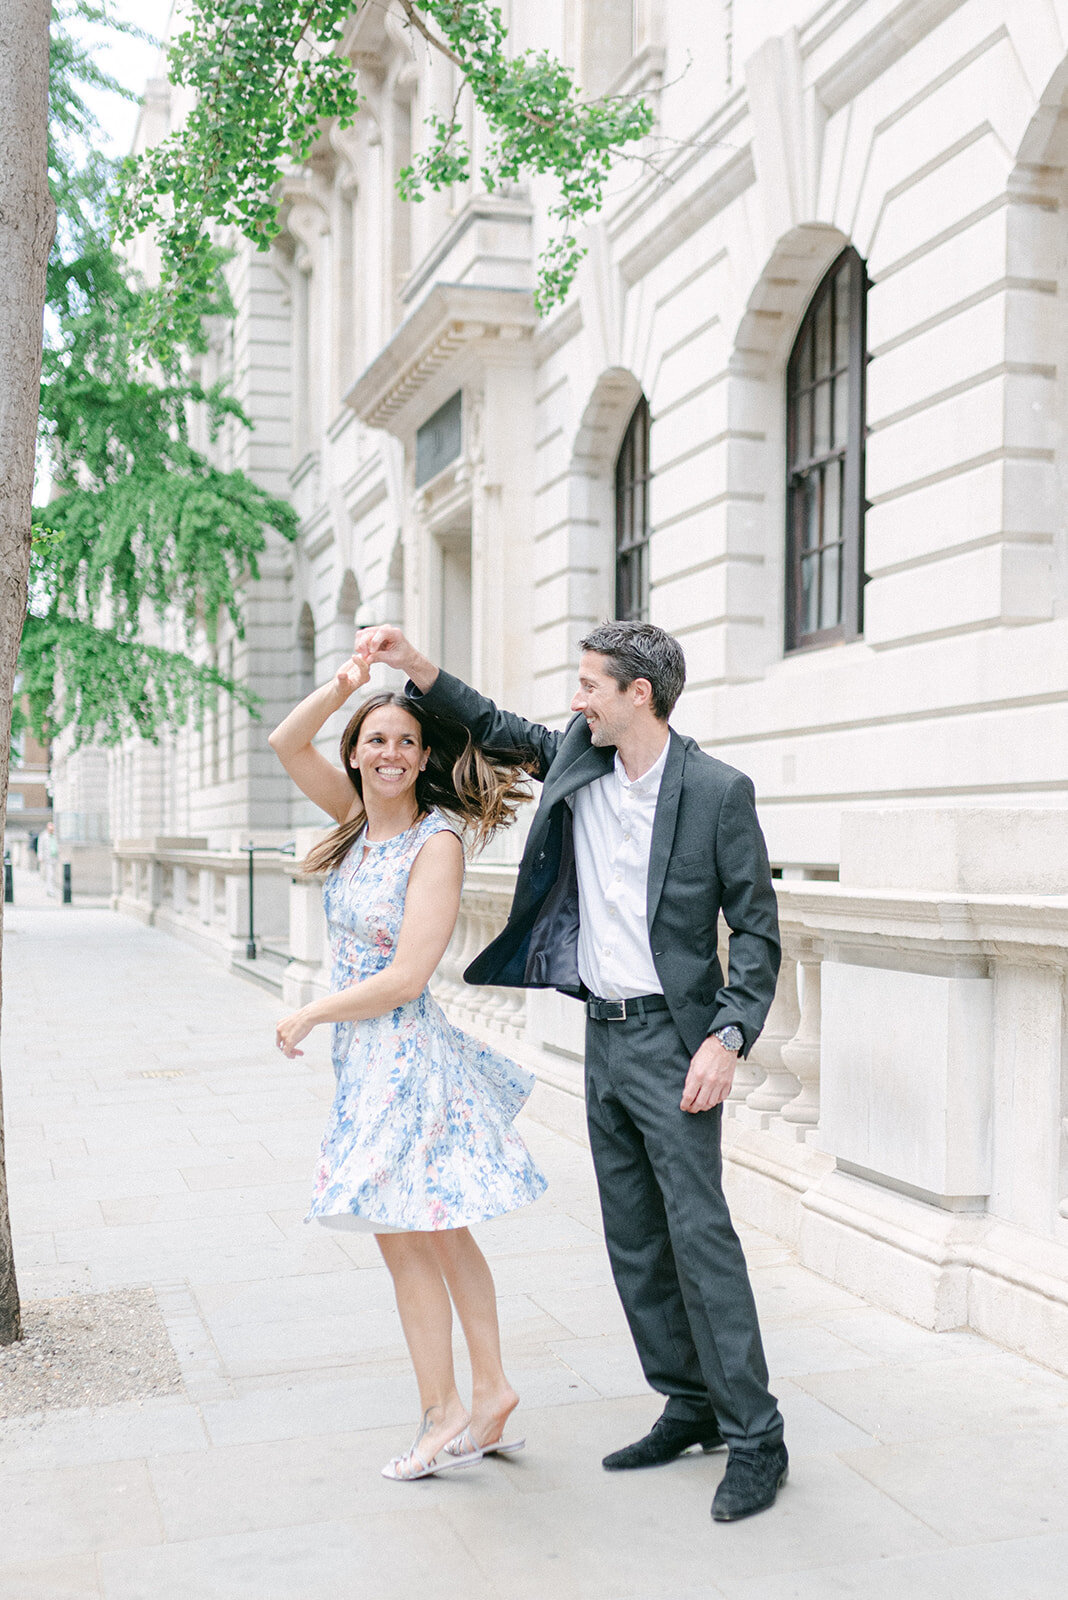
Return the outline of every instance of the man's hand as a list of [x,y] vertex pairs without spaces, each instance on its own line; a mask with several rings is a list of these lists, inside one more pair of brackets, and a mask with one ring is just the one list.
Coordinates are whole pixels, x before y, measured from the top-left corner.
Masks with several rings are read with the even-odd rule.
[[683,1091],[680,1107],[684,1112],[695,1113],[707,1110],[723,1102],[728,1096],[733,1085],[737,1054],[726,1049],[717,1038],[707,1037],[692,1058]]
[[354,655],[365,660],[369,665],[380,662],[405,673],[418,689],[424,692],[430,688],[437,677],[438,669],[417,651],[413,647],[400,628],[394,625],[384,624],[358,631],[355,638]]

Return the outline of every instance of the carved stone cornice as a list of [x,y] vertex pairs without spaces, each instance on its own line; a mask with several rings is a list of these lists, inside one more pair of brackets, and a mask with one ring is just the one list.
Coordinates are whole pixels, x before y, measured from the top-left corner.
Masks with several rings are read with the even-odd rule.
[[425,406],[418,403],[422,391],[435,376],[463,354],[476,352],[486,359],[505,356],[507,346],[514,352],[520,343],[529,346],[537,320],[530,292],[453,284],[438,284],[396,331],[391,339],[344,397],[363,423],[406,438],[424,419]]

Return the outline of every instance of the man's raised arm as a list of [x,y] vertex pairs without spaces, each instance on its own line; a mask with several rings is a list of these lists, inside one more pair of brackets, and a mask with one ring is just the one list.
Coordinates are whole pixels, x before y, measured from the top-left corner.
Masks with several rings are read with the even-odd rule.
[[483,748],[501,750],[530,750],[538,768],[533,775],[543,781],[555,756],[562,734],[498,708],[494,702],[432,663],[412,646],[399,628],[392,624],[360,630],[356,637],[354,653],[372,664],[379,661],[406,673],[411,687],[421,698],[425,697],[427,710],[447,716],[468,728],[474,741]]

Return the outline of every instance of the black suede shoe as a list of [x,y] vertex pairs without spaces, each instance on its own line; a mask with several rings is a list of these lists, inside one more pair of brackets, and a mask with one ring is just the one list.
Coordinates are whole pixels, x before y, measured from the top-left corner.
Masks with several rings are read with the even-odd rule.
[[769,1507],[774,1503],[778,1490],[786,1481],[788,1474],[788,1454],[784,1443],[751,1448],[731,1446],[726,1471],[713,1500],[711,1511],[712,1519],[719,1521],[730,1521],[742,1519]]
[[669,1462],[694,1445],[700,1445],[705,1453],[721,1448],[725,1443],[713,1415],[699,1420],[676,1420],[661,1415],[647,1436],[606,1456],[602,1463],[605,1470],[614,1471],[655,1466]]

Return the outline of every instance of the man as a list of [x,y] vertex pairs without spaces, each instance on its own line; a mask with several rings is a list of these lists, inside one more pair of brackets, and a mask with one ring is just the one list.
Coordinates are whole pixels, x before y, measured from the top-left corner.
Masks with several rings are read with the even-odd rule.
[[[466,725],[483,746],[529,748],[544,789],[530,829],[507,927],[464,973],[468,982],[556,988],[586,1001],[586,1086],[589,1133],[613,1273],[648,1383],[667,1397],[663,1414],[646,1437],[604,1458],[606,1470],[659,1465],[697,1444],[707,1451],[728,1445],[727,1467],[711,1508],[715,1520],[733,1521],[771,1506],[788,1472],[782,1420],[771,1394],[748,1273],[721,1188],[720,1122],[738,1056],[749,1052],[772,1002],[780,955],[775,896],[750,780],[669,728],[668,717],[683,687],[686,666],[677,640],[647,623],[602,624],[583,640],[573,719],[561,734],[506,712],[417,653],[398,628],[383,626],[358,633],[355,652],[407,672],[407,694]],[[721,909],[731,930],[727,982],[717,959],[717,923]]]

